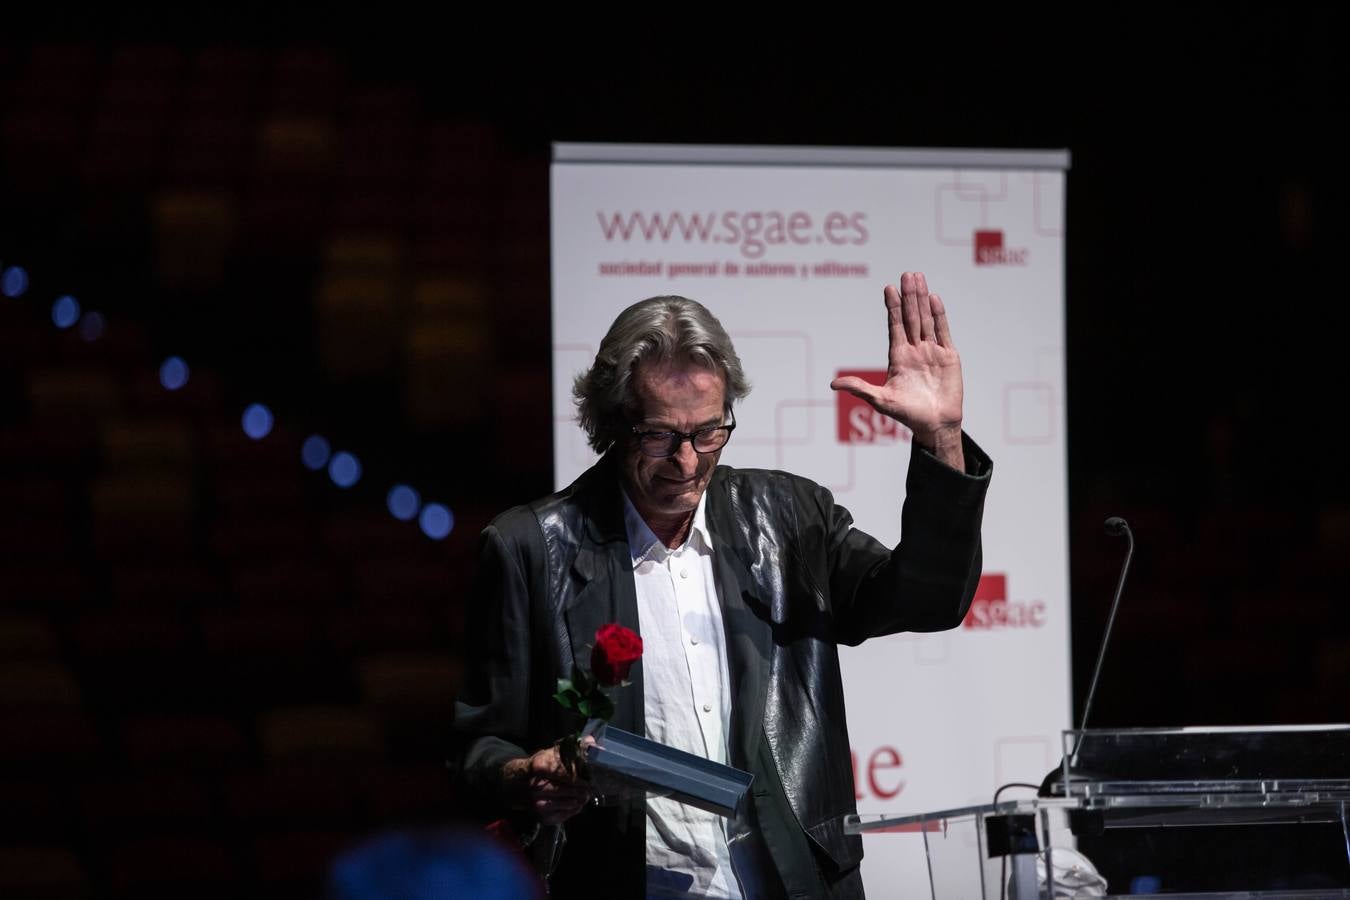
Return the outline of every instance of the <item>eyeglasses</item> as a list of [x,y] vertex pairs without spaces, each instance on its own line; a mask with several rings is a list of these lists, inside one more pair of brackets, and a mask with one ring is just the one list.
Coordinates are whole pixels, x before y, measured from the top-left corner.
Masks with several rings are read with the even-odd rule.
[[635,425],[632,429],[638,440],[639,447],[644,455],[655,458],[666,458],[677,454],[684,441],[688,440],[696,453],[705,454],[714,452],[722,448],[729,440],[730,436],[736,425],[734,419],[731,423],[710,427],[687,433],[671,431],[641,431]]

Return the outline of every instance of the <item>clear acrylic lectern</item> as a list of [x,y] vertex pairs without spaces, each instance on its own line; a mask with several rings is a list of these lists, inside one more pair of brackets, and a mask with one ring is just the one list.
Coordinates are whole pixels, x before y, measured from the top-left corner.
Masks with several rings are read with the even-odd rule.
[[[1074,847],[1081,836],[1095,840],[1133,828],[1132,836],[1161,834],[1194,864],[1184,878],[1161,878],[1157,888],[1168,897],[1350,898],[1350,725],[1065,731],[1061,771],[1047,778],[1039,797],[904,816],[856,815],[845,820],[848,833],[922,832],[932,898],[975,900],[1126,896],[1131,885],[1110,883],[1104,891]],[[1215,855],[1213,847],[1240,841],[1246,829],[1237,826],[1277,827],[1292,845],[1317,843],[1318,853],[1239,851],[1239,864]],[[1135,853],[1163,843],[1135,840]],[[1300,840],[1316,827],[1320,842]],[[1169,880],[1185,886],[1169,894]],[[1187,841],[1194,841],[1195,852],[1187,854]]]

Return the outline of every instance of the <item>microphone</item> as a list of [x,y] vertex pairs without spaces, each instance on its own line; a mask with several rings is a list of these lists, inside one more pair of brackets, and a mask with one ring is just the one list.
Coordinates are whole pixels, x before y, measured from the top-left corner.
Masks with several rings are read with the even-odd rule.
[[[1113,515],[1103,522],[1107,535],[1116,536],[1124,535],[1127,539],[1127,549],[1116,587],[1103,638],[1101,643],[1083,713],[1078,728],[1080,732],[1086,728],[1108,645],[1134,551],[1134,540],[1132,532],[1126,520]],[[1043,781],[1039,792],[1039,796],[1065,795],[1067,786],[1061,780],[1063,762],[1061,758],[1061,765],[1050,771]],[[1076,763],[1079,746],[1076,742],[1069,761],[1070,768]]]

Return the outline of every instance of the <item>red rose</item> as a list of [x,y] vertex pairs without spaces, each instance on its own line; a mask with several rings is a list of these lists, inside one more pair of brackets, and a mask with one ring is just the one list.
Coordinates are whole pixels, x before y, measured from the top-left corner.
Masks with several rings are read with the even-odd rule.
[[601,686],[614,687],[627,681],[631,666],[642,656],[642,638],[631,630],[619,624],[606,624],[596,632],[596,641],[591,657],[591,672]]

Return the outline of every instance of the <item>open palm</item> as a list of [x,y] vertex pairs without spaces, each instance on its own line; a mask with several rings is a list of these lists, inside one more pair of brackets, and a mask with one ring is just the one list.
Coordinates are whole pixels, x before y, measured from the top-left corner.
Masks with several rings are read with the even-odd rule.
[[927,448],[948,445],[953,437],[958,445],[962,418],[963,390],[960,360],[951,336],[944,305],[937,294],[930,294],[923,273],[906,273],[901,276],[899,290],[893,285],[885,286],[884,297],[888,319],[889,347],[886,383],[878,386],[852,376],[838,378],[831,382],[831,389],[847,391],[865,400],[878,411],[900,422],[912,431],[916,441]]

